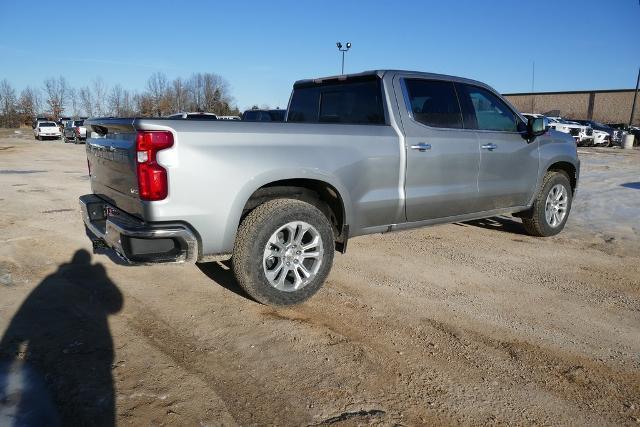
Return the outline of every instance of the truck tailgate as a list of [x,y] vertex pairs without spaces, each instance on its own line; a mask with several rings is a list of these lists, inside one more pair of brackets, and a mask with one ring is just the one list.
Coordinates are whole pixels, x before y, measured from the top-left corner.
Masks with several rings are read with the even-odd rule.
[[107,119],[102,122],[98,119],[87,121],[87,156],[90,172],[91,185],[93,193],[111,204],[132,215],[143,218],[143,204],[138,195],[138,185],[136,169],[136,130],[133,125],[133,119]]

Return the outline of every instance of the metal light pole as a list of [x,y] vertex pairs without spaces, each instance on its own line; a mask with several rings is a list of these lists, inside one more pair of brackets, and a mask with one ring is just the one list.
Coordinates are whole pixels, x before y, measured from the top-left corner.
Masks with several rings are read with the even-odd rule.
[[636,101],[638,93],[639,86],[640,84],[640,69],[639,67],[635,91],[634,96],[631,113],[628,126],[631,127],[632,125],[634,115],[636,106]]
[[336,45],[340,52],[342,52],[342,59],[341,74],[344,74],[344,66],[345,52],[346,52],[351,48],[352,44],[349,42],[347,42],[345,48],[343,48],[343,46],[341,42],[337,42]]
[[535,86],[535,61],[533,61],[532,68],[532,74],[531,95],[531,113],[534,114],[535,112],[535,96],[534,92]]

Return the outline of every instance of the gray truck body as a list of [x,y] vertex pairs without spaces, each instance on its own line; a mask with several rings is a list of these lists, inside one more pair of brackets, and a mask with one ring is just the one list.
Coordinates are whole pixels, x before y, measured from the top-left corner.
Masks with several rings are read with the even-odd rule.
[[[435,74],[388,70],[369,72],[381,78],[386,124],[274,123],[228,121],[198,121],[143,118],[127,119],[90,119],[84,124],[94,130],[103,130],[100,138],[94,133],[87,139],[87,152],[91,167],[92,194],[81,198],[85,222],[92,232],[126,256],[121,237],[128,234],[151,238],[181,234],[186,240],[179,256],[159,261],[203,261],[228,258],[232,252],[238,226],[251,198],[264,187],[295,186],[312,189],[324,186],[336,200],[334,204],[342,241],[355,236],[518,212],[528,209],[546,171],[553,166],[568,171],[574,190],[578,180],[579,164],[574,140],[566,134],[552,130],[532,140],[517,132],[438,128],[427,126],[414,120],[407,101],[404,79],[443,80],[470,84],[487,89],[502,99],[491,87],[477,81]],[[141,201],[137,193],[135,140],[136,131],[165,130],[173,134],[174,146],[158,153],[158,161],[167,171],[169,193],[164,201]],[[93,205],[104,212],[90,212]]]

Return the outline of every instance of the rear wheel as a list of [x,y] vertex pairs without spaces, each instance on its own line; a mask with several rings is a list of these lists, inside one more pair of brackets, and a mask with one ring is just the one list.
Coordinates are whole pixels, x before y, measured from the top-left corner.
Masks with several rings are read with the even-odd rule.
[[548,171],[545,176],[541,188],[537,194],[531,209],[525,213],[519,214],[522,218],[524,226],[528,234],[540,237],[546,237],[558,234],[565,226],[571,208],[572,200],[572,189],[568,178],[565,173],[556,171]]
[[235,276],[241,287],[255,300],[264,304],[280,306],[297,304],[306,300],[316,293],[323,284],[331,269],[334,253],[334,238],[331,226],[322,211],[310,203],[293,199],[276,199],[264,203],[251,211],[241,223],[236,239],[232,261]]

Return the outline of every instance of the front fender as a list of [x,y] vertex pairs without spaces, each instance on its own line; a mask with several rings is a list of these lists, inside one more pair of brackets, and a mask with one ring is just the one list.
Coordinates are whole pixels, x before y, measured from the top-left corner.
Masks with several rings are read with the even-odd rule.
[[[536,188],[539,189],[546,173],[554,165],[560,163],[566,163],[572,165],[576,171],[576,183],[577,185],[580,171],[580,161],[578,157],[576,144],[572,137],[567,134],[557,131],[551,131],[540,137],[539,149],[540,157],[540,164]],[[537,191],[533,195],[530,201],[529,206],[533,204]]]

